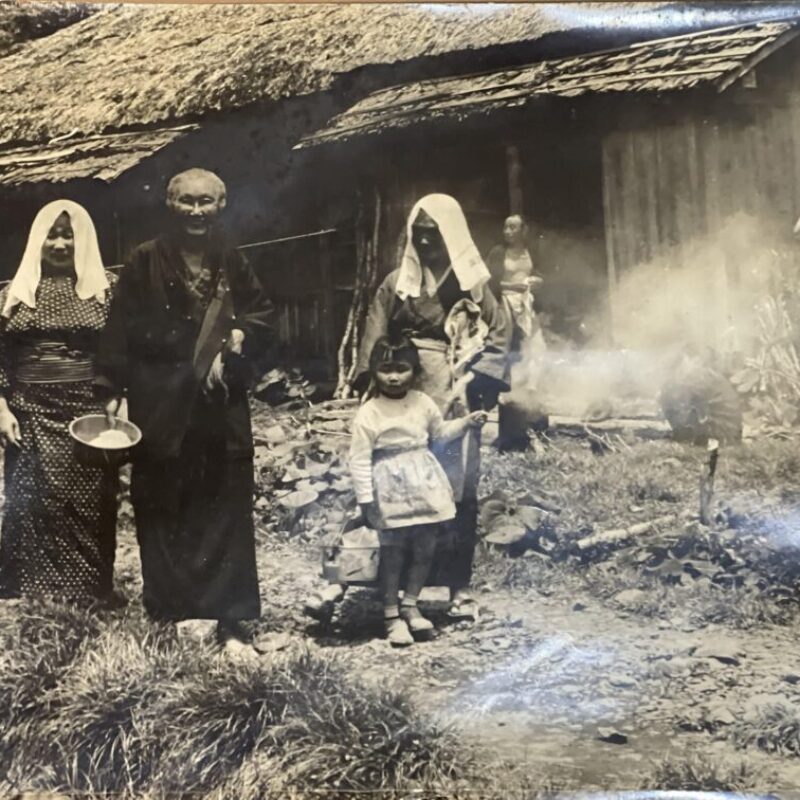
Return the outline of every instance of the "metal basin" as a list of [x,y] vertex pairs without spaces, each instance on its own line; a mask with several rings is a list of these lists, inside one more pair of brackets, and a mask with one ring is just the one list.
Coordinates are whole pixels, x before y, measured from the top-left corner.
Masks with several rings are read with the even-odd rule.
[[[119,466],[130,460],[132,448],[141,441],[141,430],[131,422],[117,417],[113,426],[110,425],[105,414],[93,414],[77,418],[69,424],[69,433],[73,440],[73,448],[75,456],[79,463],[90,467]],[[102,432],[114,429],[123,433],[129,438],[129,446],[105,446],[94,441]]]

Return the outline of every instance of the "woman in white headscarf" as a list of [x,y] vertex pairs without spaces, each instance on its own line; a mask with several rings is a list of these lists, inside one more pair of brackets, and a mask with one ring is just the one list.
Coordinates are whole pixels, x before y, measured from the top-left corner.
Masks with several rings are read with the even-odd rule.
[[[407,219],[406,243],[399,267],[390,273],[379,287],[370,308],[360,348],[354,383],[357,392],[367,391],[369,355],[379,337],[409,335],[418,348],[422,368],[415,387],[431,396],[446,416],[458,416],[477,409],[490,410],[496,405],[498,394],[509,389],[505,380],[507,347],[504,317],[487,285],[490,275],[473,241],[462,209],[456,199],[444,194],[429,194],[416,203]],[[450,479],[456,500],[457,516],[446,532],[428,583],[451,587],[451,617],[476,619],[478,606],[469,591],[476,538],[480,431],[471,431],[469,435],[436,453]],[[305,606],[311,616],[324,617],[335,594],[322,592]]]
[[75,460],[67,425],[73,418],[90,413],[102,413],[102,405],[94,396],[92,360],[99,334],[106,322],[113,278],[103,267],[93,223],[86,210],[72,201],[60,200],[47,205],[36,215],[21,263],[11,283],[0,292],[0,440],[5,448],[5,504],[0,542],[0,597],[45,596],[79,603],[111,597],[115,542],[117,475],[113,469],[83,466]]

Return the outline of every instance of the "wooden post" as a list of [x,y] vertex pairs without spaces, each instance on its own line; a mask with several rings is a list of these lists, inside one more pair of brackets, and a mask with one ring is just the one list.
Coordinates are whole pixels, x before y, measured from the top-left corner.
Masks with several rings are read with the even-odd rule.
[[601,179],[603,198],[604,230],[605,241],[608,285],[608,325],[609,345],[613,347],[615,343],[615,317],[617,294],[617,284],[618,278],[615,257],[614,228],[617,222],[614,215],[614,201],[619,202],[619,198],[613,198],[610,181],[617,176],[612,176],[612,163],[609,152],[610,145],[607,132],[603,137],[601,145],[602,150],[601,159]]
[[714,481],[719,455],[719,442],[714,439],[709,439],[707,447],[708,455],[708,460],[707,469],[704,469],[700,479],[700,522],[704,525],[711,525],[713,522],[713,513],[712,504],[714,488]]
[[519,149],[516,145],[508,144],[505,149],[506,151],[506,158],[509,194],[509,214],[518,214],[522,215],[524,213],[523,192],[521,176],[522,172],[522,164]]

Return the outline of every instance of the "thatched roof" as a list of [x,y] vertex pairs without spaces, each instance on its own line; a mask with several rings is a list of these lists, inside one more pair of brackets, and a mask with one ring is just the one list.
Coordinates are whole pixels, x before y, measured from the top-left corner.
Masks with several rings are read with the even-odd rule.
[[441,118],[462,120],[501,109],[525,105],[537,96],[573,97],[587,93],[656,92],[684,90],[708,84],[722,91],[761,59],[799,34],[800,15],[797,11],[798,20],[755,23],[637,43],[618,50],[532,64],[518,69],[508,69],[436,80],[420,81],[390,87],[374,92],[331,120],[325,128],[306,137],[301,147],[383,132]]
[[0,0],[0,57],[19,49],[25,42],[43,37],[86,18],[95,11],[95,7],[81,3],[70,3],[18,2],[14,0]]
[[271,5],[115,6],[43,39],[28,43],[21,51],[5,59],[0,74],[1,144],[48,141],[57,136],[88,136],[135,127],[165,125],[255,103],[328,90],[336,77],[363,67],[539,39],[549,33],[582,27],[631,28],[636,17],[664,4],[606,4],[543,4],[454,6],[410,5]]
[[110,134],[56,141],[43,145],[31,145],[0,150],[0,185],[11,186],[40,182],[62,183],[76,179],[92,178],[109,182],[152,155],[195,130],[197,126],[186,125],[174,128]]

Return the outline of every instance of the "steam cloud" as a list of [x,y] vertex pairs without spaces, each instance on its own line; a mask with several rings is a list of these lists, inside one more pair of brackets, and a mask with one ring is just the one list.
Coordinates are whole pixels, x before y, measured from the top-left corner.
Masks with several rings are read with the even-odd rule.
[[800,247],[791,240],[791,221],[785,219],[775,224],[745,213],[736,213],[711,233],[664,249],[656,257],[620,274],[613,302],[613,322],[610,326],[604,310],[591,313],[585,321],[587,330],[603,332],[580,351],[568,343],[550,343],[544,355],[529,346],[513,370],[511,400],[522,405],[564,415],[584,417],[601,408],[612,414],[640,416],[657,413],[657,394],[673,368],[673,355],[690,350],[703,357],[713,352],[717,368],[754,352],[759,336],[756,308],[764,296],[774,290],[780,277],[790,274]]

